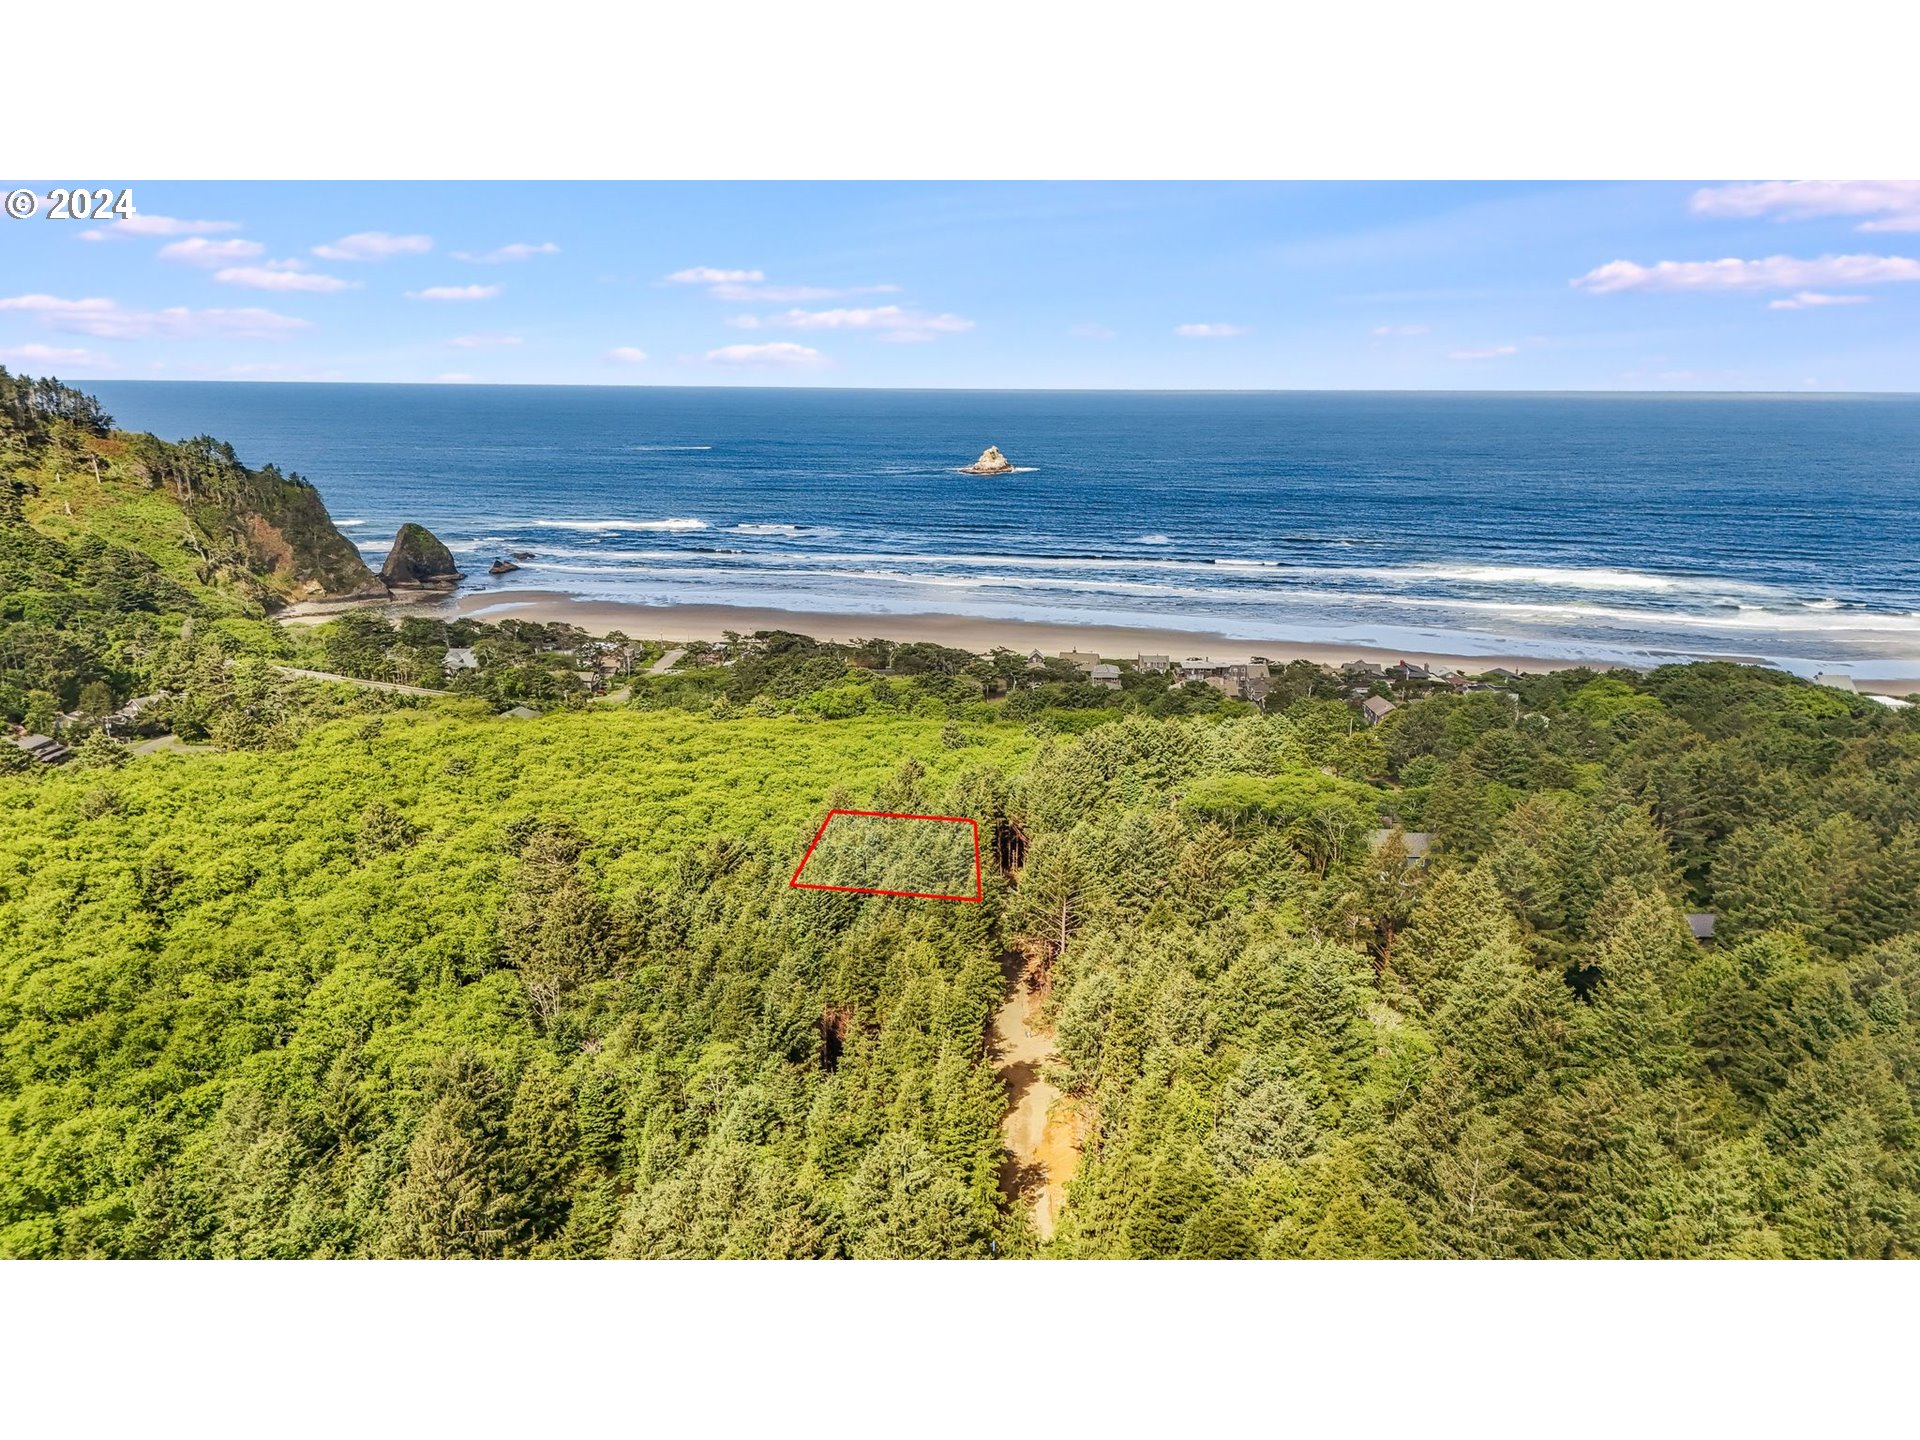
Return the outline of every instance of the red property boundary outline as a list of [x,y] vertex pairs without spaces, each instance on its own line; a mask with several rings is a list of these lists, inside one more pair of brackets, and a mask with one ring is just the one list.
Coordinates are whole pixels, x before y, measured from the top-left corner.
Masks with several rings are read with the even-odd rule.
[[[791,888],[879,895],[970,903],[980,903],[984,897],[978,822],[969,817],[918,815],[838,809],[828,811],[789,882]],[[834,816],[962,823],[972,830],[976,892],[969,895],[934,894],[863,887],[828,885],[801,881],[800,877]]]

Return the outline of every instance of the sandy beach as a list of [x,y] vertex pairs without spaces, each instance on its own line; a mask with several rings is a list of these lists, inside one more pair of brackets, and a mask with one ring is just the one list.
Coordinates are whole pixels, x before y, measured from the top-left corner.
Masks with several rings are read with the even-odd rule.
[[1140,654],[1163,654],[1176,659],[1198,656],[1236,664],[1257,656],[1279,664],[1298,659],[1336,665],[1355,659],[1389,663],[1401,659],[1480,671],[1497,665],[1525,673],[1570,668],[1575,662],[1530,656],[1477,656],[1234,637],[1217,632],[1005,620],[946,614],[850,614],[711,605],[656,606],[580,599],[555,591],[510,589],[410,604],[404,614],[447,614],[490,621],[514,619],[572,624],[595,635],[619,631],[633,638],[674,642],[717,640],[727,631],[745,634],[778,628],[825,640],[848,642],[877,636],[897,641],[926,641],[985,654],[996,647],[1053,654],[1068,650],[1095,652],[1112,659],[1131,659]]
[[[1475,673],[1498,667],[1521,673],[1545,673],[1568,668],[1621,669],[1603,662],[1511,654],[1487,655],[1238,637],[1215,631],[1037,622],[934,613],[857,615],[718,605],[652,605],[580,599],[558,591],[526,589],[412,598],[396,602],[302,603],[280,613],[283,623],[312,626],[373,603],[395,617],[411,615],[570,624],[598,637],[617,631],[629,637],[678,644],[721,639],[728,630],[742,635],[775,628],[842,643],[877,637],[896,641],[936,643],[985,654],[996,647],[1053,654],[1068,650],[1092,652],[1117,661],[1146,653],[1240,664],[1255,657],[1281,664],[1300,659],[1335,666],[1354,660],[1386,664],[1402,659]],[[1859,691],[1897,697],[1920,694],[1920,679],[1852,676]],[[1766,663],[1749,657],[1725,656],[1738,663]]]

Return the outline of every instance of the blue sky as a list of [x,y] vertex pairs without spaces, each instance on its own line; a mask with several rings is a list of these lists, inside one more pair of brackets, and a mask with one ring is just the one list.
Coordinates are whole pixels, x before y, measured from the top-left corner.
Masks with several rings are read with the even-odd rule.
[[134,221],[0,220],[0,362],[17,371],[97,378],[1007,387],[1920,390],[1920,183],[951,184],[136,183]]

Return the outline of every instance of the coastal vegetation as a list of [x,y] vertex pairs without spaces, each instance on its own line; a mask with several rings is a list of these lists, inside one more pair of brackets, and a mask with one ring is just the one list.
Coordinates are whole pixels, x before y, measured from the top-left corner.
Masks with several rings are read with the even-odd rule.
[[[1132,669],[1108,688],[1061,661],[762,633],[648,676],[624,653],[614,697],[578,680],[595,643],[562,628],[349,615],[307,630],[271,618],[335,548],[303,540],[276,569],[166,477],[180,456],[121,435],[76,391],[6,377],[0,402],[0,716],[75,747],[56,767],[0,742],[0,1249],[4,1256],[787,1257],[1899,1257],[1920,1251],[1920,713],[1737,664],[1499,678],[1488,690],[1409,697],[1369,727],[1350,686],[1315,665],[1280,670],[1262,705]],[[974,904],[792,889],[788,879],[830,808],[967,817],[981,827],[984,900]],[[1013,975],[1054,1037],[1049,1073],[1078,1167],[1046,1237],[1007,1178],[1006,1084],[987,1037]],[[160,722],[205,752],[134,755],[103,719],[129,697],[164,691]],[[869,853],[861,833],[846,862],[910,875],[952,864],[933,828]],[[445,693],[396,694],[288,676],[299,668]]]

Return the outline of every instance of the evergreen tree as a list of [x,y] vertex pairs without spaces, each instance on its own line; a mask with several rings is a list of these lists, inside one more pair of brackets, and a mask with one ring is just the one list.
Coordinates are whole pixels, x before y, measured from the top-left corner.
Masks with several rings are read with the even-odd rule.
[[853,1258],[888,1259],[977,1258],[985,1255],[991,1226],[986,1212],[951,1175],[947,1174],[924,1142],[895,1131],[874,1147],[847,1187],[846,1214],[850,1254]]
[[1850,889],[1841,897],[1832,927],[1835,944],[1844,953],[1857,953],[1894,936],[1920,928],[1920,829],[1910,824],[1872,854]]
[[490,1070],[474,1055],[459,1052],[450,1059],[438,1079],[440,1093],[425,1112],[407,1148],[404,1164],[388,1207],[381,1254],[395,1258],[487,1258],[502,1254],[508,1237],[510,1195],[505,1182],[498,1086]]

